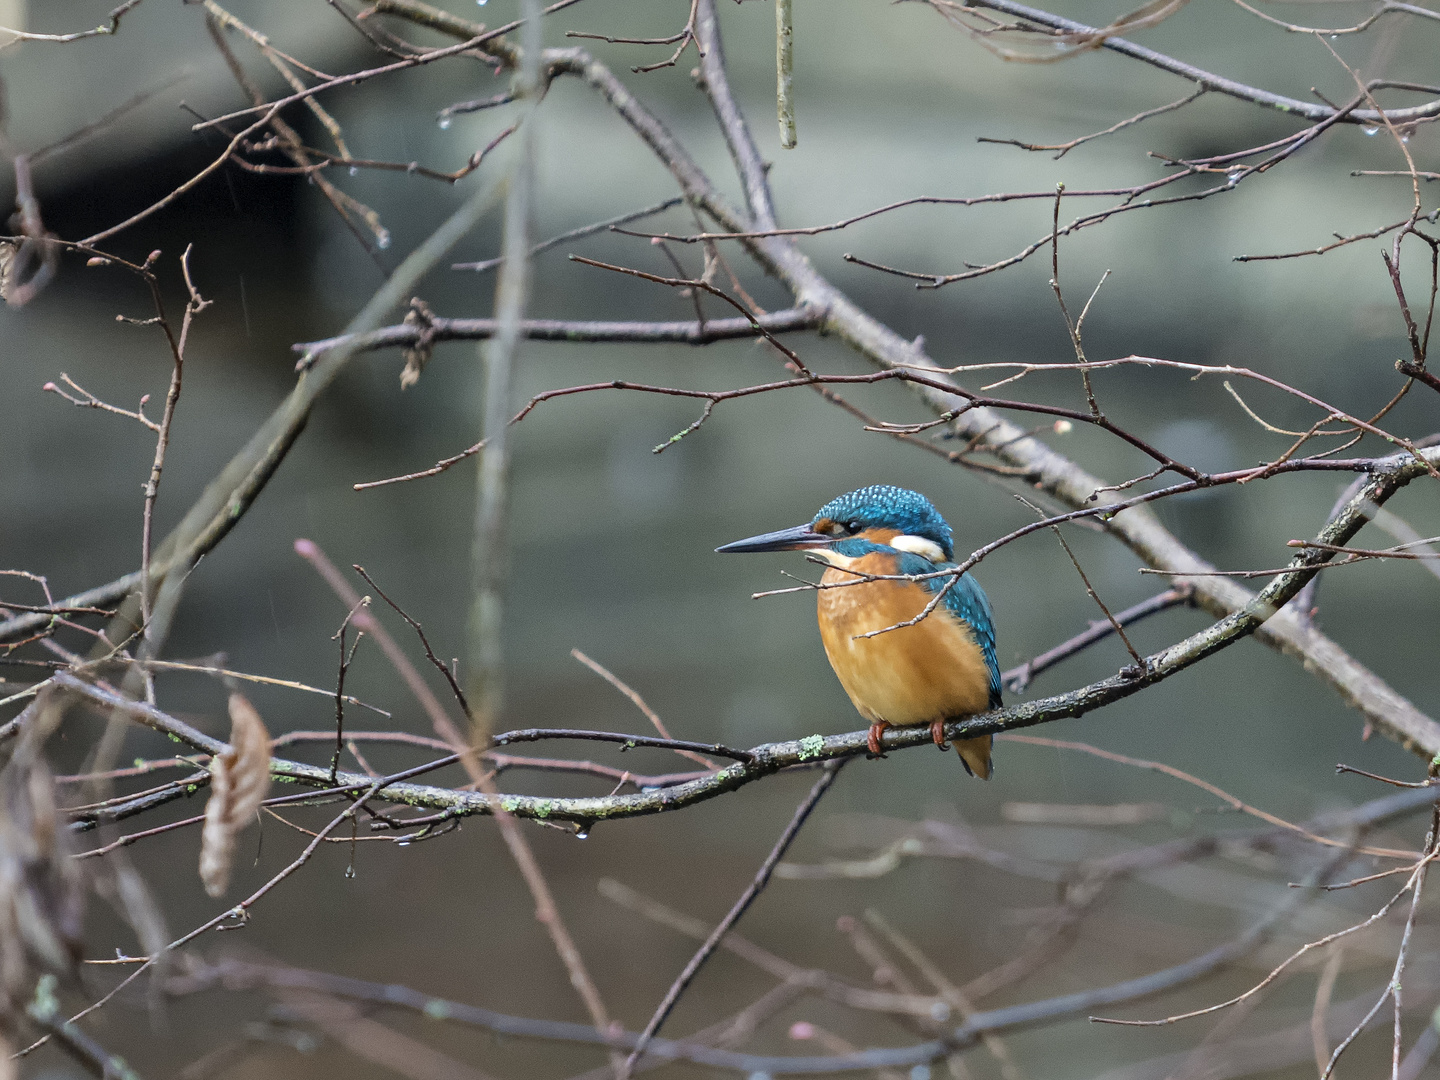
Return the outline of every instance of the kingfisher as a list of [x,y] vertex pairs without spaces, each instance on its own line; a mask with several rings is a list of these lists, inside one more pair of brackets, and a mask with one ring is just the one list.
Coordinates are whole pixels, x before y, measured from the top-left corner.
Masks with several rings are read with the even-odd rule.
[[[955,569],[952,529],[928,499],[914,491],[888,485],[871,485],[841,496],[822,507],[809,523],[729,543],[715,550],[722,553],[807,550],[827,563],[817,595],[817,615],[823,645],[832,668],[860,715],[869,722],[868,749],[878,757],[883,733],[887,727],[928,725],[935,744],[945,750],[944,723],[996,708],[1002,704],[992,611],[985,592],[969,572],[957,576],[936,573]],[[992,736],[986,735],[954,742],[966,771],[985,780],[992,774]],[[928,616],[912,623],[941,592],[943,596]]]

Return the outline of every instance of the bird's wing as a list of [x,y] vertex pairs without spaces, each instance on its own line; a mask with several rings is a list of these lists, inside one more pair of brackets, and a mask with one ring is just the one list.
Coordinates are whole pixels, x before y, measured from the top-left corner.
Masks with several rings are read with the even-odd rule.
[[[982,650],[989,673],[990,708],[999,708],[1002,703],[1002,684],[995,643],[995,629],[992,609],[985,592],[972,575],[967,572],[959,577],[945,593],[942,603],[949,613],[969,626]],[[935,564],[918,555],[902,553],[897,572],[904,574],[922,574],[952,567],[952,563]],[[922,583],[932,594],[945,588],[950,578],[925,578]]]

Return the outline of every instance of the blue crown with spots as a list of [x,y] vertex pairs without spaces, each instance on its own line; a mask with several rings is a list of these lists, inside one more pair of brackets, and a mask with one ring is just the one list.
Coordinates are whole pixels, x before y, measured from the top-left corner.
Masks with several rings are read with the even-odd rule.
[[843,525],[858,523],[861,529],[870,528],[896,529],[903,534],[921,537],[936,544],[942,549],[947,560],[953,559],[953,536],[951,528],[931,503],[918,492],[889,485],[872,485],[840,496],[821,508],[813,520],[812,525],[826,519]]

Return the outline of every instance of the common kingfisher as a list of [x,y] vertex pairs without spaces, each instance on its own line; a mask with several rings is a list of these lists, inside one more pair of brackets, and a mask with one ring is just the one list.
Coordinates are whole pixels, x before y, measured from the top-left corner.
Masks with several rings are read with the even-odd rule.
[[[867,747],[875,756],[881,753],[880,739],[886,727],[929,725],[933,741],[944,750],[944,723],[1001,706],[1001,685],[991,607],[984,591],[970,574],[904,579],[954,568],[952,529],[931,503],[916,491],[876,484],[845,494],[822,507],[810,523],[733,542],[715,550],[722,553],[809,550],[827,563],[817,601],[819,629],[829,662],[856,709],[870,724]],[[967,772],[988,780],[992,771],[990,734],[954,743]],[[945,595],[930,614],[912,625],[904,625],[917,617],[942,589]]]

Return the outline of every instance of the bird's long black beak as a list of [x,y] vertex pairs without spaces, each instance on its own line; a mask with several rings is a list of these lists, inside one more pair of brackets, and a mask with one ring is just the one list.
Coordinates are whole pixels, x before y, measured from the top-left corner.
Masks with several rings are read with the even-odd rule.
[[825,546],[835,538],[813,530],[810,523],[760,535],[727,544],[715,549],[719,553],[751,553],[813,548]]

